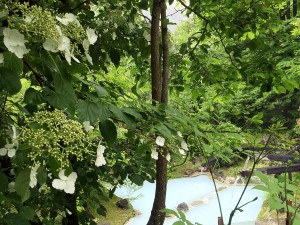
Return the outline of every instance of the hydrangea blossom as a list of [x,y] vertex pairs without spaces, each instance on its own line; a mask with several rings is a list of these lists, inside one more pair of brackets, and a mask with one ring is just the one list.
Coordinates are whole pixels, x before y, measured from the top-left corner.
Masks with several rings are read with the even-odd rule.
[[2,148],[0,150],[0,156],[5,156],[7,153],[8,157],[12,158],[11,157],[15,156],[16,150],[14,147],[14,144],[7,144]]
[[157,136],[156,140],[156,144],[159,146],[164,146],[165,142],[165,139],[163,137],[159,136]]
[[92,45],[97,41],[98,36],[96,34],[94,29],[88,28],[87,28],[86,32],[88,39],[89,43]]
[[153,159],[157,160],[158,158],[158,152],[154,149],[152,149],[151,156]]
[[59,51],[58,46],[58,42],[54,40],[51,38],[47,38],[45,42],[43,44],[44,49],[48,51],[54,52],[55,53]]
[[90,132],[89,131],[94,129],[94,127],[90,125],[90,121],[84,121],[83,123],[84,129],[85,127],[86,132]]
[[59,178],[61,179],[54,179],[52,183],[52,185],[55,189],[62,190],[69,194],[73,194],[75,191],[75,183],[77,178],[77,174],[76,172],[72,172],[69,176],[65,176],[65,170],[61,170],[59,173]]
[[29,42],[24,39],[24,35],[22,34],[17,30],[16,29],[4,28],[3,32],[4,36],[4,38],[3,40],[5,45],[8,49],[9,51],[13,53],[19,58],[23,58],[23,55],[29,53],[29,49],[26,48],[25,43],[27,42]]
[[4,63],[4,57],[2,53],[0,53],[0,64]]
[[97,150],[97,157],[95,163],[96,166],[98,167],[106,164],[106,161],[103,154],[104,154],[105,146],[104,146],[99,143]]
[[33,168],[32,169],[30,175],[30,182],[29,184],[31,188],[35,187],[37,184],[37,176],[36,178],[37,174],[37,170],[39,169],[40,165],[37,165]]
[[64,16],[64,17],[61,18],[57,16],[56,15],[56,19],[63,24],[67,26],[70,23],[74,22],[79,25],[80,25],[79,20],[78,22],[77,16],[73,15],[75,14],[70,13],[66,13]]
[[70,39],[67,37],[63,35],[62,34],[59,38],[58,43],[58,50],[62,51],[69,50],[70,48]]

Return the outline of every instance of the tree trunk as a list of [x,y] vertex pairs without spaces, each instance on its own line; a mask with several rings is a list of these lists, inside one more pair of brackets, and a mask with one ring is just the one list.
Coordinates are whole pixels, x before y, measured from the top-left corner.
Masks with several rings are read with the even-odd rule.
[[[153,0],[152,18],[151,25],[151,64],[152,86],[152,95],[153,105],[157,102],[161,103],[168,104],[168,94],[169,72],[169,59],[168,38],[168,34],[167,25],[164,20],[166,17],[166,4],[165,0]],[[165,213],[160,212],[160,210],[165,208],[166,195],[167,187],[167,163],[166,156],[168,151],[165,147],[162,152],[159,152],[158,158],[156,162],[156,189],[154,201],[150,217],[147,225],[163,225],[165,218]],[[160,57],[160,51],[159,47],[160,42],[159,35],[159,27],[160,13],[161,15],[161,24],[162,32],[161,30],[162,42],[162,70],[161,72]]]

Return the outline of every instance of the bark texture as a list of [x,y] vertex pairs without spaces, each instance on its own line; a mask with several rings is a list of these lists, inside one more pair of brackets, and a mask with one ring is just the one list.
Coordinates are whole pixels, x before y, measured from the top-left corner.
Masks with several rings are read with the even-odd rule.
[[[166,19],[166,4],[165,0],[153,0],[153,5],[151,27],[151,66],[152,88],[152,96],[153,104],[156,104],[156,102],[168,104],[168,94],[169,72],[169,60],[168,37],[168,33],[166,21],[163,19]],[[166,195],[167,187],[167,163],[166,156],[168,151],[165,147],[160,153],[159,151],[158,159],[156,162],[156,188],[154,201],[150,217],[147,225],[163,225],[165,218],[165,213],[160,212],[160,210],[165,208]],[[161,15],[161,35],[162,39],[160,43],[160,30],[159,24],[160,20]],[[160,44],[161,42],[162,50],[161,52],[160,49]],[[162,52],[162,60],[160,53]]]

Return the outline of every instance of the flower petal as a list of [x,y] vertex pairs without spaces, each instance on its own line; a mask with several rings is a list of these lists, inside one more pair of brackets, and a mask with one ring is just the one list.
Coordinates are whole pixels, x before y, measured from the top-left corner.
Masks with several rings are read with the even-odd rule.
[[101,156],[98,156],[95,162],[95,165],[98,167],[106,164],[106,161],[103,155],[99,155]]
[[97,152],[97,156],[103,155],[103,154],[105,150],[107,148],[99,143],[98,145]]
[[160,146],[164,146],[165,142],[165,139],[163,137],[159,136],[157,136],[156,140],[156,144]]
[[168,153],[166,157],[167,161],[170,162],[171,158],[170,154]]
[[68,178],[69,177],[65,176],[65,170],[64,169],[60,171],[59,174],[59,178],[64,181],[68,180]]
[[6,148],[1,148],[0,151],[0,156],[5,156],[7,153],[8,149]]
[[188,151],[188,147],[186,142],[184,141],[182,141],[181,144],[181,148],[186,151]]
[[64,190],[66,186],[66,182],[60,179],[54,179],[52,182],[52,186],[56,189],[60,190]]
[[151,156],[153,159],[157,160],[158,158],[158,152],[154,149],[152,149]]
[[63,190],[67,193],[69,194],[73,194],[75,191],[75,183],[71,182],[73,183],[69,183],[69,181]]
[[8,154],[8,158],[9,156],[10,158],[15,156],[16,152],[16,149],[12,148],[13,149],[8,149],[7,156]]

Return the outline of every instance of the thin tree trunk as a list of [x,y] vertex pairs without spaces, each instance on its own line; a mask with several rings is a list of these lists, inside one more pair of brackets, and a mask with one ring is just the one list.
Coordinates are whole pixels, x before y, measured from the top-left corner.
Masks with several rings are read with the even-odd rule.
[[296,17],[297,15],[297,0],[293,0],[293,17]]
[[162,91],[161,102],[165,104],[168,104],[168,93],[169,75],[169,48],[168,43],[169,45],[168,38],[168,30],[166,20],[167,19],[166,14],[166,10],[167,6],[165,1],[161,3],[161,15],[162,43],[163,64],[162,77]]
[[[165,0],[153,0],[152,18],[151,29],[151,63],[152,85],[152,98],[154,105],[156,101],[161,103],[168,104],[168,93],[169,71],[169,57],[168,40],[168,36],[167,25],[164,20],[166,17],[166,5]],[[150,217],[147,225],[163,225],[165,218],[165,213],[160,212],[160,210],[165,208],[166,195],[167,187],[167,163],[166,156],[168,151],[165,147],[162,152],[159,152],[158,158],[156,162],[156,189],[154,201]],[[159,42],[159,25],[160,13],[162,24],[161,23],[162,31],[162,55],[163,53],[162,65],[163,67],[161,72],[160,59]]]
[[153,0],[152,18],[151,23],[151,66],[152,96],[153,104],[155,104],[155,102],[160,102],[161,98],[161,75],[160,58],[159,43],[160,45],[159,34],[160,10],[160,0]]

